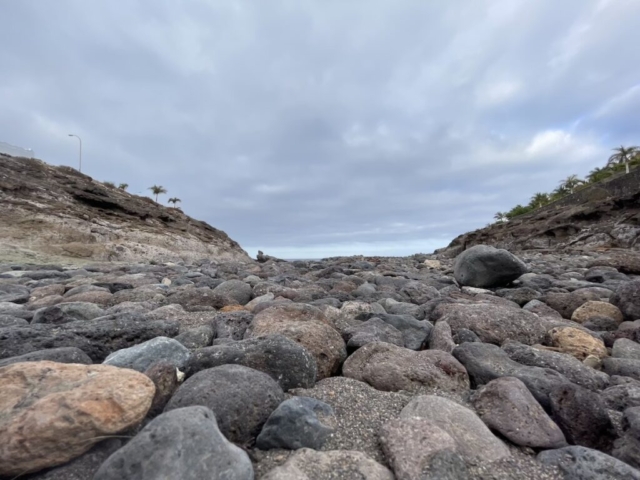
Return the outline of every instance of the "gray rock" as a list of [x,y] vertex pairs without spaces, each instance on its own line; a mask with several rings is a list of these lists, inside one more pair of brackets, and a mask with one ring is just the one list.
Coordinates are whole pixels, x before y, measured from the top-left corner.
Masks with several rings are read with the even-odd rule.
[[251,461],[245,452],[228,441],[219,430],[214,413],[206,407],[194,406],[170,411],[155,418],[126,445],[117,451],[105,461],[94,476],[92,480],[146,480],[169,479],[194,480],[221,478],[231,480],[253,480],[254,476]]
[[532,300],[523,306],[523,310],[534,313],[540,317],[546,317],[548,318],[562,320],[563,317],[560,313],[541,301],[539,300]]
[[357,325],[346,328],[343,334],[343,338],[347,341],[347,347],[351,349],[357,349],[369,343],[377,341],[385,342],[404,347],[404,341],[402,333],[396,328],[380,319],[375,317]]
[[179,386],[180,382],[177,376],[177,369],[173,364],[162,361],[157,361],[145,370],[144,374],[152,380],[156,388],[152,403],[147,414],[147,418],[152,418],[157,416],[162,413],[168,402]]
[[607,387],[609,383],[609,376],[585,365],[573,356],[557,352],[536,348],[515,342],[507,342],[502,347],[512,360],[524,365],[533,366],[552,369],[560,373],[572,382],[594,391],[598,391]]
[[544,303],[558,312],[564,319],[571,319],[574,311],[588,301],[600,301],[602,297],[600,294],[589,289],[581,289],[568,293],[547,293],[543,298]]
[[495,345],[483,343],[464,343],[455,348],[451,354],[465,366],[471,380],[472,387],[483,385],[497,378],[508,376],[516,377],[524,383],[538,402],[547,410],[550,406],[549,394],[557,386],[569,382],[567,378],[555,371],[550,369],[522,365],[510,359],[506,352]]
[[4,285],[0,285],[0,302],[9,302],[19,304],[23,304],[28,302],[30,297],[30,292],[28,288],[22,285],[6,284]]
[[601,397],[609,409],[615,410],[621,412],[630,407],[640,407],[640,384],[634,383],[626,383],[610,386],[601,393]]
[[344,362],[342,371],[344,376],[368,383],[376,389],[384,391],[398,391],[403,390],[415,392],[435,391],[464,392],[469,389],[469,379],[465,368],[450,354],[437,350],[427,350],[418,352],[387,343],[379,342],[372,342],[357,350]]
[[522,261],[508,251],[484,245],[476,245],[466,250],[457,256],[454,266],[454,275],[457,282],[461,285],[484,288],[502,286],[508,284],[527,272],[527,267]]
[[603,370],[608,374],[612,376],[614,375],[630,377],[637,380],[640,380],[640,360],[625,358],[605,358],[603,361]]
[[294,397],[283,402],[273,411],[269,417],[256,441],[257,448],[266,450],[278,448],[292,450],[303,448],[320,449],[334,429],[330,426],[335,422],[333,410],[330,406],[323,402],[309,397]]
[[615,441],[614,449],[611,455],[636,468],[640,468],[640,407],[633,407],[625,410],[621,423],[623,434],[620,438]]
[[0,367],[2,367],[16,363],[38,361],[42,361],[46,360],[61,363],[73,363],[89,365],[93,363],[89,357],[81,349],[74,347],[61,347],[37,351],[14,357],[6,358],[0,361]]
[[253,293],[251,285],[240,280],[228,280],[215,287],[213,290],[214,293],[233,299],[237,305],[245,305],[252,299]]
[[358,451],[338,450],[320,452],[305,448],[297,451],[287,459],[283,465],[275,468],[262,477],[262,480],[336,480],[341,479],[374,480],[394,480],[393,474],[385,467],[363,453]]
[[567,480],[640,480],[640,471],[615,458],[596,450],[579,446],[570,446],[559,449],[543,451],[537,455],[537,459],[544,464],[558,467]]
[[435,453],[431,459],[428,467],[424,469],[419,480],[465,480],[469,478],[468,468],[463,458],[457,453],[447,450],[443,450]]
[[618,329],[619,323],[618,321],[612,318],[604,316],[593,316],[581,324],[585,328],[596,332],[609,331],[614,331]]
[[633,359],[636,360],[640,360],[640,344],[631,340],[624,338],[620,338],[614,341],[611,355],[612,357]]
[[518,310],[498,305],[486,304],[440,304],[434,312],[438,319],[446,321],[454,332],[461,328],[466,328],[477,334],[481,341],[499,345],[508,340],[514,340],[529,345],[542,342],[548,329],[548,323],[534,314],[523,310]]
[[473,411],[458,404],[447,398],[429,395],[416,397],[402,410],[400,418],[409,419],[416,417],[427,420],[450,435],[456,446],[456,450],[468,463],[475,464],[496,461],[510,456],[509,450],[502,441],[495,437],[483,422]]
[[187,329],[174,338],[187,348],[191,350],[210,346],[213,340],[214,334],[214,330],[212,326],[207,325],[203,325],[198,327]]
[[477,413],[487,426],[496,431],[517,445],[541,449],[559,448],[567,445],[565,438],[559,427],[555,424],[521,381],[514,377],[501,377],[490,382],[479,390],[474,396],[472,401]]
[[220,430],[226,438],[235,443],[244,444],[253,441],[270,415],[284,399],[283,391],[273,379],[265,373],[239,365],[223,365],[201,371],[188,379],[180,386],[167,405],[164,411],[168,411],[188,406],[201,405],[210,408],[217,417]]
[[170,363],[179,369],[184,370],[188,363],[191,355],[190,351],[183,345],[174,339],[163,337],[158,337],[131,347],[119,350],[111,354],[104,360],[103,364],[124,368],[129,368],[141,372],[143,372],[153,364],[159,361],[162,361]]
[[522,287],[518,288],[502,289],[496,292],[499,296],[515,303],[522,307],[532,301],[537,299],[541,297],[541,293],[534,289],[529,287]]
[[412,350],[421,350],[427,343],[433,325],[427,321],[420,321],[409,315],[401,315],[387,314],[371,313],[358,315],[356,319],[365,320],[373,318],[378,318],[391,325],[402,333],[405,347]]
[[634,280],[620,284],[616,289],[610,300],[611,303],[619,308],[623,314],[625,320],[632,321],[640,319],[640,280]]
[[228,338],[234,340],[242,340],[248,327],[251,323],[255,315],[247,311],[238,311],[236,312],[228,312],[216,314],[213,323],[215,334],[215,338]]
[[468,329],[464,328],[459,328],[456,332],[452,332],[453,340],[457,345],[464,343],[482,342],[481,341],[478,336],[472,331]]
[[292,340],[281,335],[269,335],[200,349],[196,350],[192,355],[186,372],[190,375],[206,369],[227,364],[239,364],[266,373],[279,383],[283,390],[287,391],[292,388],[310,388],[315,384],[317,369],[314,357],[303,347]]
[[416,281],[409,281],[400,289],[400,293],[406,295],[415,305],[420,305],[435,298],[439,298],[440,294],[435,287]]
[[456,344],[453,339],[451,329],[449,325],[446,321],[441,320],[436,323],[431,333],[429,340],[429,349],[436,350],[440,350],[449,353],[451,353],[456,346]]
[[598,394],[572,383],[566,383],[555,388],[549,395],[551,417],[563,431],[568,442],[607,452],[611,450],[612,444],[615,437],[615,432],[607,411],[605,403]]
[[64,298],[66,298],[79,294],[96,291],[101,292],[106,292],[111,293],[109,289],[104,287],[88,284],[90,285],[81,285],[70,289],[66,291],[63,295]]
[[92,303],[82,302],[72,302],[68,303],[64,303],[42,308],[35,311],[33,318],[31,323],[59,324],[82,320],[92,320],[105,315],[104,310],[99,306]]
[[24,305],[14,303],[10,302],[0,302],[0,315],[5,316],[10,316],[20,318],[27,320],[31,320],[33,316],[33,312],[26,309]]
[[0,315],[0,328],[16,326],[25,326],[29,324],[29,322],[22,318],[16,317],[9,315]]

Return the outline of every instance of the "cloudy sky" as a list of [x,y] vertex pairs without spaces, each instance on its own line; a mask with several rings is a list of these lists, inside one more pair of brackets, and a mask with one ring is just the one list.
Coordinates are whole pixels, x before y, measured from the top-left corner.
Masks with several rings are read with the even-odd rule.
[[157,183],[181,199],[184,212],[224,230],[254,256],[258,249],[287,259],[357,254],[405,255],[445,246],[454,236],[490,223],[494,213],[528,201],[535,192],[553,190],[561,178],[603,165],[614,146],[640,143],[640,0],[457,0],[434,2],[422,0],[91,0],[0,0],[0,141],[32,148],[38,157],[52,164],[77,165],[77,141],[67,133],[79,134],[84,141],[83,171],[98,180],[129,183],[131,192],[148,195],[147,187]]

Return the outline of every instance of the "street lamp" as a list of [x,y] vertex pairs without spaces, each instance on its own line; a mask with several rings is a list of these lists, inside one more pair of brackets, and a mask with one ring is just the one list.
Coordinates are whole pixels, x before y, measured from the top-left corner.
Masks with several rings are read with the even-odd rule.
[[77,135],[73,134],[69,134],[70,137],[74,137],[78,138],[79,142],[79,172],[81,172],[82,160],[82,142],[81,138]]

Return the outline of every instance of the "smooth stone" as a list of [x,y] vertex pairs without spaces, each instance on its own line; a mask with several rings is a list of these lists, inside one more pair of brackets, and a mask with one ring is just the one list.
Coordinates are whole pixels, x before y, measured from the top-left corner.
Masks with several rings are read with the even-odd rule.
[[466,250],[457,256],[454,265],[454,275],[457,282],[461,285],[483,288],[502,286],[508,284],[527,272],[527,267],[520,259],[506,250],[484,245],[476,245]]
[[123,368],[129,368],[141,372],[143,372],[153,364],[159,361],[167,362],[182,370],[187,366],[191,354],[189,350],[177,340],[165,337],[157,337],[145,342],[112,353],[102,362],[106,365],[111,365]]
[[634,341],[624,338],[618,338],[614,343],[612,348],[612,352],[611,356],[615,358],[624,358],[636,360],[640,360],[640,344]]

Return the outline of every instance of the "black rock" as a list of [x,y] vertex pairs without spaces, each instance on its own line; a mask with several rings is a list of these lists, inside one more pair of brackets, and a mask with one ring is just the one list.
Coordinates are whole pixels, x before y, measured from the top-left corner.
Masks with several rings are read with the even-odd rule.
[[596,450],[579,446],[570,446],[559,449],[543,451],[537,455],[537,460],[544,464],[558,467],[567,480],[640,480],[640,471],[613,457]]
[[62,347],[36,351],[15,357],[6,358],[0,361],[0,367],[2,367],[16,363],[38,361],[51,361],[61,363],[73,363],[89,365],[93,363],[86,353],[80,349],[75,347]]

